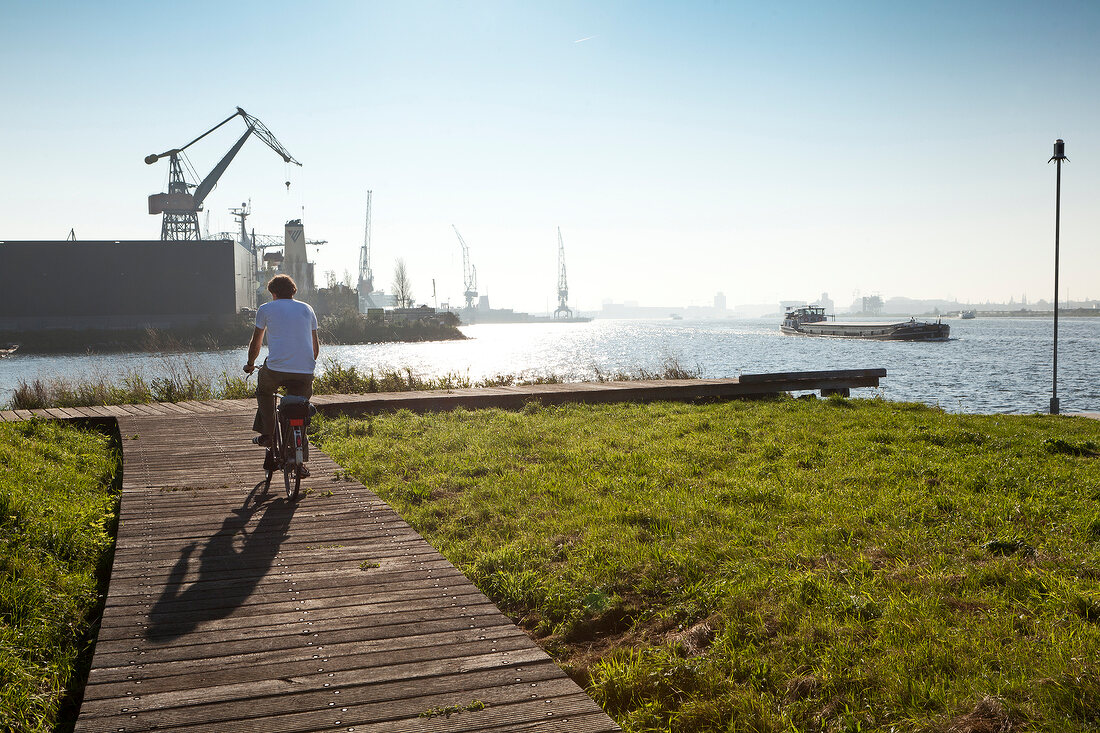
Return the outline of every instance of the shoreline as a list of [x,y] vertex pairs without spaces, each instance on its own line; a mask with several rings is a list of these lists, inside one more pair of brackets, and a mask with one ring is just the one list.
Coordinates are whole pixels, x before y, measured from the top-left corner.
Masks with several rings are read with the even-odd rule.
[[[54,355],[105,354],[135,352],[152,354],[165,352],[221,350],[247,347],[252,334],[251,316],[247,324],[242,321],[229,326],[209,324],[190,328],[168,329],[54,329],[28,332],[0,331],[0,344],[16,344],[19,348],[10,356],[29,355]],[[391,324],[364,323],[348,329],[344,324],[330,325],[323,321],[317,333],[324,345],[350,345],[370,343],[409,343],[433,341],[461,340],[467,338],[457,327],[449,324],[415,322]]]
[[[1054,318],[1054,310],[1040,311],[1020,310],[1018,311],[975,311],[975,318]],[[1059,318],[1100,318],[1100,309],[1081,308],[1073,309],[1059,309]],[[930,317],[949,318],[955,320],[961,319],[957,314],[943,314],[935,315],[926,313],[919,317]]]

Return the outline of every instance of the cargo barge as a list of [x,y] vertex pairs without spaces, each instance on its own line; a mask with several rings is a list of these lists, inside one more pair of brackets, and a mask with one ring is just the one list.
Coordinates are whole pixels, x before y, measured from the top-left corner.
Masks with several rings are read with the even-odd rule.
[[909,321],[887,322],[839,322],[826,315],[824,306],[803,306],[788,309],[780,328],[783,334],[794,335],[861,339],[868,340],[937,341],[945,341],[949,339],[950,326],[938,321],[934,323],[921,322],[912,317]]

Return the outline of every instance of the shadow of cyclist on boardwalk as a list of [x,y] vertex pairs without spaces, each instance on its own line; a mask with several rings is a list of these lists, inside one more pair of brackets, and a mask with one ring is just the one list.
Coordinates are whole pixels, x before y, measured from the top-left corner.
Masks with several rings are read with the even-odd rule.
[[[269,571],[284,539],[297,505],[280,498],[265,502],[266,494],[257,495],[262,482],[253,489],[242,507],[233,510],[224,520],[219,530],[205,542],[198,558],[198,578],[187,586],[185,581],[192,566],[192,556],[200,543],[193,542],[183,548],[167,579],[163,592],[151,611],[146,638],[156,642],[167,642],[189,634],[205,622],[227,617],[242,605]],[[250,528],[249,523],[258,514],[260,520]]]

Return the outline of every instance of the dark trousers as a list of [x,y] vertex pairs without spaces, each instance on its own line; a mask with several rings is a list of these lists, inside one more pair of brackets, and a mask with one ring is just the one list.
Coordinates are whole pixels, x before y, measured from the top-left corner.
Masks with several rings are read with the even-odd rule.
[[313,392],[313,374],[290,373],[271,370],[262,365],[258,371],[256,395],[258,409],[254,420],[253,431],[270,436],[274,434],[275,409],[273,396],[279,387],[285,387],[287,394],[310,398]]

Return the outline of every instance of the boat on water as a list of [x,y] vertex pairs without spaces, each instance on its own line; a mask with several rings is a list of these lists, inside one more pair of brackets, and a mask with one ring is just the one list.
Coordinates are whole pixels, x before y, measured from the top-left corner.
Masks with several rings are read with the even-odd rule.
[[941,341],[948,341],[950,329],[948,325],[938,321],[934,323],[922,322],[912,318],[907,321],[875,322],[837,322],[834,317],[826,315],[824,307],[818,306],[788,307],[780,329],[783,334],[794,335],[861,339],[868,340]]
[[966,310],[960,312],[959,317],[962,319],[972,319],[976,318],[976,313],[972,310]]
[[20,345],[16,343],[11,343],[0,346],[0,358],[11,355],[17,351]]

